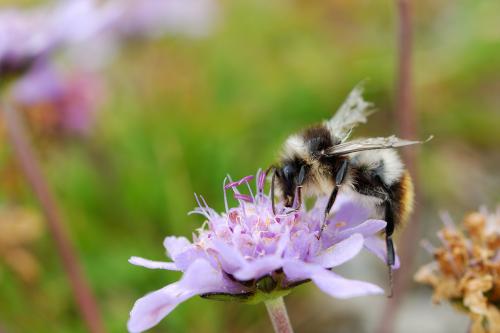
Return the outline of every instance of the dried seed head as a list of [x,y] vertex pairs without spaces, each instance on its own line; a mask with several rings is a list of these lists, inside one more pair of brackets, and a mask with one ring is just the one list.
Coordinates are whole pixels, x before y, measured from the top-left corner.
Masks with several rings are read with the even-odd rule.
[[469,213],[464,219],[460,229],[449,223],[437,234],[442,243],[441,247],[436,247],[433,252],[435,261],[420,268],[415,277],[416,282],[431,285],[434,289],[433,299],[435,303],[447,300],[468,314],[473,321],[472,328],[472,333],[491,332],[498,332],[500,325],[500,313],[499,309],[500,293],[500,213],[492,214],[485,211]]

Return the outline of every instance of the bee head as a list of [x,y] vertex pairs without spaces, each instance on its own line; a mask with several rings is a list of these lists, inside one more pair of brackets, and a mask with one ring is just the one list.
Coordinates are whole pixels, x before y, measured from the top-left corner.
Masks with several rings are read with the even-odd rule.
[[286,207],[291,207],[294,203],[295,195],[297,191],[297,187],[302,186],[304,182],[309,169],[309,166],[302,160],[296,159],[294,160],[284,161],[282,165],[276,169],[276,178],[278,187],[281,191],[281,194],[284,201]]

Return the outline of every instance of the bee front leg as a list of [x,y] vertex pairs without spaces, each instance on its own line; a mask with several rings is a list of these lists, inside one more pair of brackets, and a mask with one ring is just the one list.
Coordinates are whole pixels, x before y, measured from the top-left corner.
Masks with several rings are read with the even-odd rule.
[[296,187],[293,199],[292,208],[288,213],[292,213],[296,212],[300,210],[302,206],[302,189],[305,178],[306,170],[306,168],[303,164],[300,169],[297,179],[296,183]]
[[340,188],[347,174],[348,168],[348,160],[343,160],[342,164],[336,175],[335,180],[335,185],[331,193],[325,210],[321,227],[319,234],[317,238],[320,239],[323,232],[326,229],[327,223],[326,224],[327,217],[335,201]]
[[273,215],[276,215],[275,200],[275,184],[276,172],[277,172],[275,167],[272,167],[273,170],[271,182],[271,199],[272,209]]

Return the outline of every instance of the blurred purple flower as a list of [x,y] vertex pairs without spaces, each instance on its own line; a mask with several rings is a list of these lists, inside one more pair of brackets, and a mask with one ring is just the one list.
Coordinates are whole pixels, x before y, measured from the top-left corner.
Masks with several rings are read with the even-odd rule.
[[94,122],[95,113],[103,95],[103,84],[97,74],[78,70],[62,73],[53,66],[43,64],[33,68],[26,76],[20,79],[14,87],[12,93],[17,104],[29,107],[39,105],[48,106],[50,110],[57,113],[58,127],[64,134],[77,135],[87,135],[91,129]]
[[[130,314],[128,329],[132,332],[141,332],[154,326],[180,303],[197,294],[210,299],[233,299],[256,302],[288,294],[294,286],[310,281],[328,295],[339,298],[347,298],[384,292],[377,286],[367,282],[345,279],[330,270],[354,258],[364,246],[385,260],[385,244],[376,235],[385,228],[386,221],[367,219],[368,213],[362,206],[346,197],[339,197],[336,203],[326,231],[320,241],[317,237],[323,217],[324,199],[318,200],[313,209],[292,212],[278,203],[278,215],[273,215],[270,196],[263,194],[264,176],[261,171],[257,178],[257,194],[253,193],[248,182],[254,177],[248,176],[237,182],[224,183],[224,191],[226,211],[220,215],[210,208],[202,197],[196,197],[199,207],[192,212],[203,215],[207,220],[193,238],[193,243],[183,237],[167,237],[163,243],[172,262],[158,262],[136,257],[130,259],[130,263],[149,268],[182,271],[183,275],[180,280],[145,296],[136,302]],[[228,208],[226,190],[231,190],[239,205],[234,208]],[[244,185],[248,187],[250,194],[241,194],[236,187]]]
[[216,0],[130,0],[126,2],[122,1],[121,14],[117,23],[116,30],[125,36],[147,36],[152,37],[164,34],[176,35],[178,34],[195,37],[207,35],[211,31],[218,16],[218,8]]
[[4,78],[5,76],[25,70],[37,59],[45,55],[58,44],[58,40],[50,35],[45,13],[40,11],[30,11],[22,12],[14,10],[0,12],[0,78]]
[[15,75],[21,75],[29,70],[32,66],[41,62],[47,62],[55,51],[77,45],[94,45],[101,35],[104,35],[105,29],[109,28],[113,20],[113,11],[104,10],[104,6],[98,6],[97,2],[90,0],[75,0],[73,1],[60,1],[49,6],[28,10],[12,9],[0,12],[0,76]]
[[21,10],[11,9],[0,12],[0,77],[23,74],[35,63],[41,59],[46,62],[56,50],[65,50],[72,62],[82,66],[90,65],[94,67],[105,63],[125,39],[132,37],[145,37],[158,36],[163,34],[197,36],[206,35],[216,19],[217,7],[215,0],[119,0],[102,2],[97,0],[56,1],[53,5],[29,10]]
[[[205,35],[212,26],[216,16],[217,8],[215,0],[115,0],[103,2],[96,0],[74,0],[56,2],[51,6],[22,11],[13,9],[0,12],[0,83],[9,83],[11,79],[16,79],[12,91],[15,102],[27,106],[46,102],[59,109],[62,129],[69,133],[86,134],[90,129],[96,104],[96,93],[101,86],[95,78],[83,73],[94,71],[107,63],[120,45],[129,37],[151,37],[163,34],[197,36]],[[53,53],[64,50],[66,71],[70,72],[78,66],[77,75],[63,74],[60,67],[55,70]]]

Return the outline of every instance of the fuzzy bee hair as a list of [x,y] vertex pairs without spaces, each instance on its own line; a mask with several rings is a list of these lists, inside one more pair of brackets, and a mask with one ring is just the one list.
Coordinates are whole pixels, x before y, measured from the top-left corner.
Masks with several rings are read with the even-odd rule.
[[385,231],[387,248],[387,263],[390,268],[395,262],[392,235],[395,227],[401,225],[408,217],[412,209],[413,197],[413,187],[411,178],[399,156],[393,148],[397,148],[422,143],[422,141],[412,141],[400,139],[395,136],[349,140],[351,133],[356,126],[367,122],[368,116],[374,112],[373,105],[362,98],[362,87],[358,86],[354,88],[345,101],[332,118],[288,137],[283,146],[279,165],[275,167],[272,179],[272,192],[283,198],[285,206],[292,207],[297,201],[299,207],[303,196],[330,195],[325,211],[323,226],[319,232],[318,238],[325,228],[327,217],[339,192],[352,195],[372,210],[374,218],[384,219],[388,224]]

